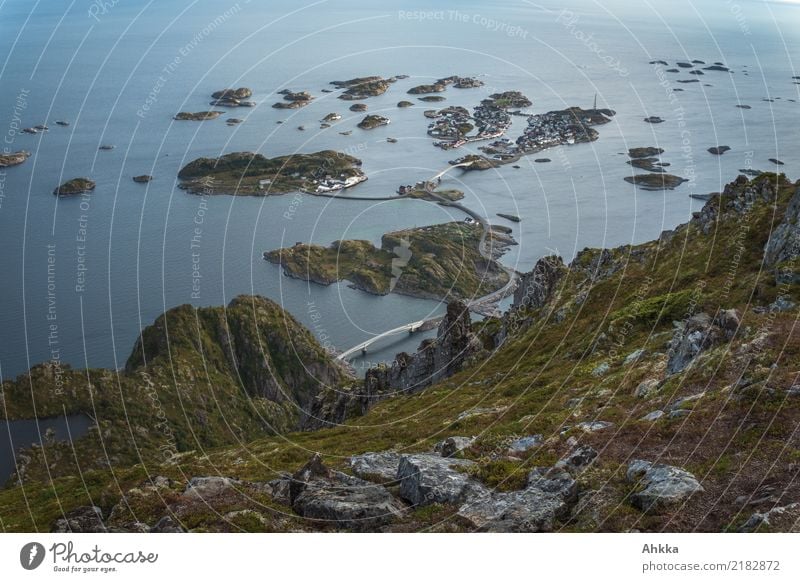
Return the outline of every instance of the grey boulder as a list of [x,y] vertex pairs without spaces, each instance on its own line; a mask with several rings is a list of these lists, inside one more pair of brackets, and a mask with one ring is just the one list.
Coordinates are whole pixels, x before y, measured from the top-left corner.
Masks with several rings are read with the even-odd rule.
[[457,468],[466,469],[474,465],[472,461],[448,458],[432,454],[402,455],[399,465],[397,477],[400,481],[400,496],[414,505],[424,506],[436,503],[449,504],[461,503],[471,495],[483,493],[485,488],[464,472],[457,470]]
[[638,484],[638,490],[631,495],[631,503],[643,511],[656,511],[684,501],[694,494],[704,490],[694,475],[680,468],[663,464],[655,464],[642,460],[634,460],[628,465],[626,477],[629,482]]
[[400,461],[400,454],[394,452],[389,451],[385,452],[369,452],[359,455],[354,456],[349,459],[349,465],[354,474],[360,478],[372,481],[383,482],[390,482],[396,480],[398,468]]

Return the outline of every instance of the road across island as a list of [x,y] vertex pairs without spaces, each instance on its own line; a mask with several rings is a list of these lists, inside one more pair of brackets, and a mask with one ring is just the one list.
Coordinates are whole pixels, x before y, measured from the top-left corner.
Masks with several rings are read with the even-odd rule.
[[[490,230],[491,226],[486,218],[460,203],[446,199],[435,192],[435,182],[449,171],[457,167],[469,167],[474,162],[465,162],[450,166],[435,175],[426,182],[426,192],[441,205],[457,208],[474,219],[482,227],[482,234],[478,244],[478,252],[485,259],[491,261],[495,260],[491,252],[486,247],[486,239]],[[481,297],[471,300],[466,303],[469,310],[485,316],[493,314],[496,310],[495,305],[501,300],[512,293],[518,284],[519,274],[513,269],[500,265],[509,277],[508,282],[501,288]],[[380,340],[407,331],[411,333],[418,330],[424,326],[430,326],[442,320],[444,316],[438,316],[405,324],[377,335],[343,352],[337,356],[338,360],[342,361],[359,352],[366,353],[367,347]]]

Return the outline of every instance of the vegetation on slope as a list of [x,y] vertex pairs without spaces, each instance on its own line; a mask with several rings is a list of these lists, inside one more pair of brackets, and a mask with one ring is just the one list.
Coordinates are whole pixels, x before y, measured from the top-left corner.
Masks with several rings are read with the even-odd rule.
[[[49,528],[55,518],[80,505],[95,504],[108,511],[126,491],[154,472],[174,479],[177,492],[190,476],[219,474],[259,483],[302,465],[317,450],[331,466],[346,470],[345,457],[368,451],[425,451],[447,436],[477,436],[463,455],[479,462],[473,473],[494,489],[518,489],[530,467],[550,465],[578,443],[592,445],[599,457],[579,476],[580,496],[575,509],[557,528],[568,531],[721,531],[739,528],[751,514],[800,500],[800,437],[796,429],[800,416],[794,387],[800,354],[800,338],[795,328],[800,291],[795,263],[798,251],[768,252],[770,262],[764,263],[766,243],[795,225],[793,214],[783,223],[790,200],[800,206],[800,183],[791,184],[783,176],[763,175],[748,183],[741,177],[690,222],[650,243],[607,250],[588,249],[578,254],[544,304],[484,323],[481,333],[489,349],[505,338],[488,357],[450,378],[417,394],[384,400],[345,425],[330,429],[259,439],[240,446],[190,453],[160,467],[89,471],[78,477],[62,477],[40,487],[12,488],[0,492],[0,516],[4,528],[14,531]],[[625,480],[625,468],[633,458],[678,465],[695,475],[705,490],[662,512],[642,512],[629,502],[636,488]],[[700,351],[686,368],[670,374],[667,370],[682,324],[703,312],[712,317],[736,308],[739,320],[729,337]],[[222,518],[214,507],[200,506],[182,516],[187,527],[199,530],[280,530],[314,527],[267,501],[256,500],[253,512],[260,519]],[[405,517],[388,528],[396,531],[461,529],[452,507],[436,505],[406,510]],[[506,454],[511,439],[541,433],[544,443],[513,459]],[[135,508],[146,522],[163,514],[165,501]],[[580,423],[597,420],[613,423],[605,429],[586,432]],[[655,422],[641,419],[656,409],[669,412]]]

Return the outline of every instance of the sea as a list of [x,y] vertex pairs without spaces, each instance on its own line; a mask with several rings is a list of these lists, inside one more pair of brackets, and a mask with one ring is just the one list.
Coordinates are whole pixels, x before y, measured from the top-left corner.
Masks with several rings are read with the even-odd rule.
[[[340,283],[325,287],[287,277],[261,253],[301,241],[327,245],[339,239],[365,239],[379,245],[384,232],[466,218],[463,212],[424,201],[334,200],[299,194],[263,197],[199,196],[178,189],[177,172],[192,159],[253,150],[268,157],[333,149],[359,157],[369,180],[348,191],[351,196],[380,197],[439,172],[455,157],[476,152],[477,143],[453,152],[432,147],[423,110],[452,104],[472,108],[492,93],[519,89],[534,102],[525,112],[539,113],[571,106],[610,108],[617,112],[594,143],[555,148],[490,171],[447,173],[441,185],[465,191],[464,204],[497,223],[512,227],[517,244],[502,259],[504,264],[524,273],[543,255],[558,253],[567,261],[584,247],[610,247],[647,241],[689,219],[704,203],[690,196],[718,191],[742,169],[781,170],[793,179],[800,176],[800,4],[749,0],[591,1],[462,0],[456,1],[287,0],[0,0],[0,131],[5,151],[29,150],[27,163],[0,170],[0,379],[10,380],[38,363],[56,359],[64,366],[122,368],[141,329],[176,305],[220,306],[241,294],[260,294],[275,300],[333,350],[342,351],[388,329],[444,312],[444,303],[398,295],[374,296]],[[367,99],[368,111],[389,117],[391,124],[367,131],[355,127],[364,114],[351,112],[329,82],[370,75],[406,75],[381,96]],[[622,179],[632,174],[626,151],[639,145],[663,148],[669,171],[690,180],[672,191],[641,191]],[[241,86],[252,88],[256,107],[227,110],[221,118],[203,122],[173,121],[177,111],[208,111],[212,91]],[[471,89],[447,88],[443,104],[424,103],[406,93],[409,87],[451,75],[478,77],[485,85]],[[352,363],[359,373],[414,347],[426,334],[404,335],[382,341]],[[58,199],[51,191],[68,179],[86,176],[97,182],[92,195]],[[286,89],[310,91],[316,100],[296,111],[272,108]],[[730,71],[665,73],[678,61],[722,62]],[[508,137],[515,138],[525,127],[525,117],[515,117]],[[319,121],[331,111],[343,118],[325,130]],[[50,130],[31,135],[20,129],[42,124]],[[732,148],[720,157],[706,149],[721,144]],[[522,222],[510,224],[495,214],[518,214]],[[133,175],[153,175],[149,184],[133,183]],[[648,116],[661,116],[663,124],[644,123]],[[408,109],[396,107],[405,98],[416,104]],[[240,125],[226,125],[229,116],[244,119]]]

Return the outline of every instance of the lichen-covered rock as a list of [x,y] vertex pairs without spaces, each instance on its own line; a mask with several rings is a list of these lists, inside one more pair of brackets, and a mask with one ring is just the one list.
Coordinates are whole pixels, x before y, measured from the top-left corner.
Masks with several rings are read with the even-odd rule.
[[374,528],[387,523],[400,516],[401,508],[389,491],[379,485],[329,469],[323,464],[319,455],[315,455],[308,463],[294,474],[289,487],[292,509],[304,518],[325,522],[335,527],[360,530]]
[[543,532],[552,531],[555,521],[565,516],[569,510],[567,504],[556,495],[534,488],[478,497],[459,507],[458,516],[467,521],[470,526],[480,531],[495,532]]
[[800,533],[800,503],[792,503],[784,506],[775,507],[765,512],[761,513],[757,512],[751,515],[745,523],[740,527],[740,531],[745,532],[755,532],[760,531],[790,533]]
[[705,490],[692,474],[680,468],[663,464],[655,464],[642,460],[634,460],[628,466],[626,474],[627,481],[637,485],[637,490],[632,494],[630,499],[634,506],[644,511],[657,511],[686,500],[692,495]]
[[191,478],[183,495],[190,496],[196,496],[203,499],[224,494],[235,488],[238,482],[231,478],[220,476],[203,476]]
[[[723,321],[713,320],[707,313],[699,313],[685,320],[675,331],[669,345],[667,368],[668,373],[673,374],[683,371],[701,352],[717,345],[730,338],[731,318],[726,316]],[[725,329],[721,328],[718,324],[726,325]],[[738,328],[738,318],[736,324]]]
[[561,257],[553,255],[541,258],[537,262],[532,271],[523,275],[519,284],[514,293],[514,299],[511,309],[536,309],[544,306],[554,295],[560,280],[566,272],[566,268]]
[[508,454],[512,456],[520,455],[530,450],[538,447],[542,445],[544,441],[543,435],[539,434],[532,435],[518,438],[509,443],[508,450]]
[[423,506],[435,503],[452,504],[461,503],[470,496],[485,492],[485,488],[469,476],[466,472],[457,470],[456,467],[464,469],[474,465],[472,461],[448,458],[432,454],[402,455],[399,466],[397,476],[401,483],[400,496],[404,499],[415,505]]
[[520,491],[487,493],[480,493],[471,497],[459,508],[458,515],[473,527],[481,531],[500,532],[541,532],[552,531],[555,522],[567,516],[571,506],[577,498],[577,484],[567,472],[559,469],[540,469],[531,470],[526,488]]
[[562,469],[573,475],[577,475],[586,469],[596,458],[598,454],[595,449],[588,445],[580,445],[571,450],[568,454],[555,463],[554,468],[558,469]]
[[400,454],[392,451],[387,451],[383,452],[369,452],[359,455],[354,456],[349,459],[349,465],[355,475],[363,479],[372,481],[387,482],[395,481],[397,478],[397,474],[400,461]]
[[326,522],[338,528],[369,530],[389,522],[401,516],[401,507],[392,495],[382,486],[340,473],[335,472],[332,479],[314,479],[308,482],[300,494],[295,498],[292,507],[298,514],[308,519]]
[[781,264],[795,260],[800,254],[800,188],[798,188],[788,204],[783,220],[778,225],[771,233],[764,251],[765,266],[776,268],[776,276],[779,283],[797,283],[800,279],[800,273],[795,273],[795,269],[780,269]]
[[101,508],[94,506],[81,506],[69,512],[62,518],[56,520],[51,530],[54,533],[99,533],[106,532],[107,529],[104,523]]

